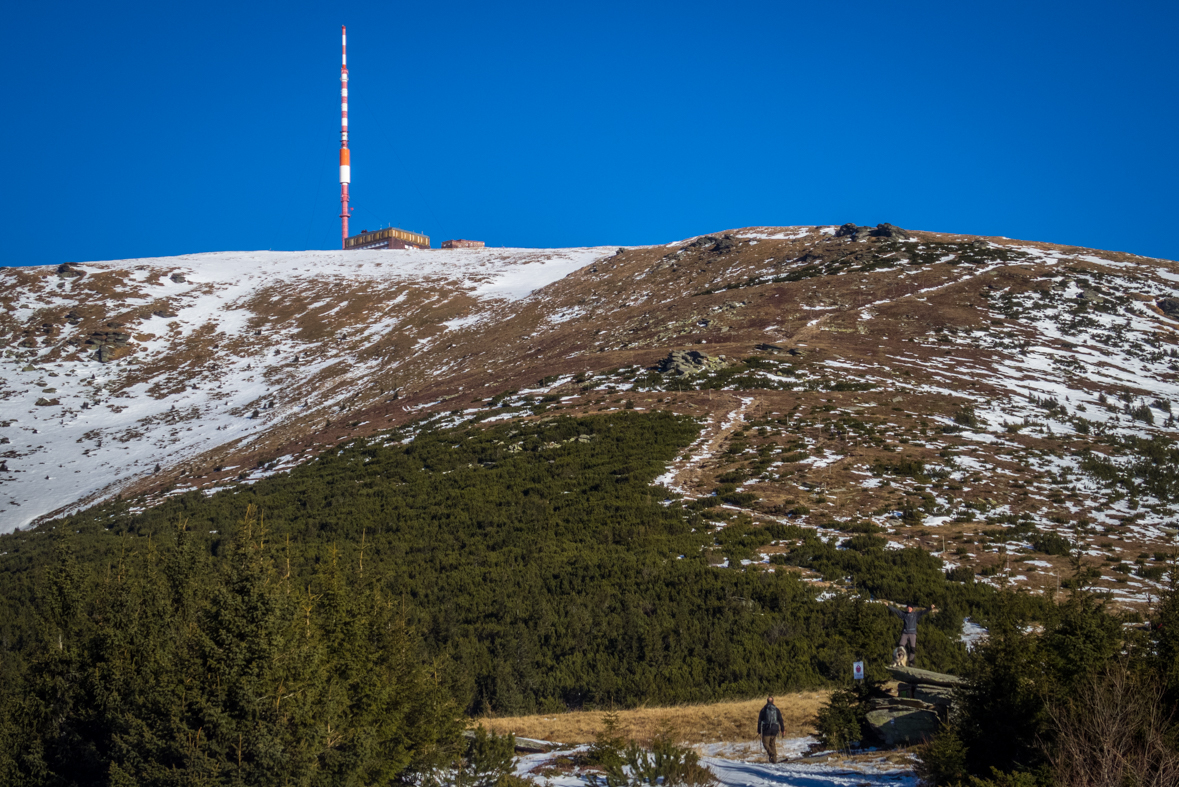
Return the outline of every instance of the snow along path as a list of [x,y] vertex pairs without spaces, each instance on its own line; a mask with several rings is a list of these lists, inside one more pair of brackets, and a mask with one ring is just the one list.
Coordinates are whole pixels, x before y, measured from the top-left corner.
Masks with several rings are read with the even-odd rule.
[[780,763],[776,764],[738,761],[713,757],[703,757],[700,762],[715,775],[721,784],[737,787],[770,787],[774,785],[788,785],[792,787],[875,787],[885,785],[895,785],[899,787],[917,787],[918,780],[911,770],[879,770],[870,765],[861,766],[863,770],[824,764],[796,763]]
[[[911,769],[899,767],[883,759],[884,751],[879,761],[832,765],[824,763],[782,762],[774,764],[713,756],[701,756],[700,763],[715,775],[720,784],[741,787],[916,787],[919,781]],[[558,750],[550,753],[527,755],[516,758],[515,775],[532,782],[550,787],[591,787],[595,771],[552,772],[550,762],[555,756],[568,755],[570,750]],[[589,748],[582,746],[571,751],[579,751]]]

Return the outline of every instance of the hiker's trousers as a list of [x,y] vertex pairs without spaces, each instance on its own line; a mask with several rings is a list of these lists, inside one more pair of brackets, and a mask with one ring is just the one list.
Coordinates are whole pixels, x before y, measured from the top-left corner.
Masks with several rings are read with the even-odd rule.
[[762,735],[762,742],[769,759],[770,763],[776,763],[777,759],[776,746],[776,735]]

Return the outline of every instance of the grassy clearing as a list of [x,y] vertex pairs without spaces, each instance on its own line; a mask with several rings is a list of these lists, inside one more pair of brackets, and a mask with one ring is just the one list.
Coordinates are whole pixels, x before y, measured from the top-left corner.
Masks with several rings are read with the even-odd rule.
[[[756,721],[765,697],[755,699],[707,704],[696,704],[667,707],[647,707],[618,711],[619,731],[623,736],[642,741],[648,739],[662,724],[668,724],[678,735],[682,742],[690,744],[748,741],[756,738]],[[596,733],[602,729],[605,711],[580,711],[565,713],[502,717],[479,717],[474,722],[500,734],[511,732],[519,736],[570,744],[593,742]],[[796,737],[812,734],[815,713],[829,694],[825,690],[774,696],[783,717],[786,737]]]

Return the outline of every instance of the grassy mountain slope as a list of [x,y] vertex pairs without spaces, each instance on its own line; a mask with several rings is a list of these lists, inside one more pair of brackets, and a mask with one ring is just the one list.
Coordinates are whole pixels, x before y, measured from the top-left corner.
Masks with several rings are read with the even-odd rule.
[[[23,490],[34,490],[40,511],[110,494],[162,496],[254,480],[308,461],[337,443],[425,417],[452,423],[479,417],[526,418],[540,406],[575,416],[624,406],[673,412],[702,419],[701,440],[672,462],[664,482],[690,499],[716,492],[759,523],[787,521],[828,530],[878,529],[894,545],[920,545],[979,581],[1043,592],[1068,581],[1078,557],[1125,607],[1147,607],[1162,587],[1176,499],[1173,403],[1176,399],[1175,264],[1122,254],[1009,240],[866,228],[749,228],[658,247],[607,250],[322,254],[202,263],[200,258],[74,266],[74,270],[9,269],[5,317],[4,460],[4,522],[29,522]],[[696,350],[718,359],[707,373],[686,378],[649,371],[671,350]],[[128,331],[127,343],[115,347],[111,332]]]

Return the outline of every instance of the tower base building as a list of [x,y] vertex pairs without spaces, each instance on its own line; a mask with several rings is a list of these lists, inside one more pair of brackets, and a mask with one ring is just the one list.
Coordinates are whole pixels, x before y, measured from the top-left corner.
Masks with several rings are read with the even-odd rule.
[[383,249],[399,249],[412,248],[429,249],[431,241],[429,236],[393,228],[388,228],[376,231],[363,231],[357,235],[345,238],[344,250]]

